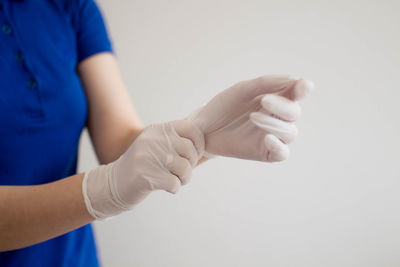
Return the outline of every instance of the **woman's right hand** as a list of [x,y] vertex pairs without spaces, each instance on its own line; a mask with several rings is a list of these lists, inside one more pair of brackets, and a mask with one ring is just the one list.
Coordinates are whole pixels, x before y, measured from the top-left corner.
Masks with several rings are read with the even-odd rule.
[[145,128],[121,157],[114,162],[99,167],[85,174],[83,182],[83,193],[88,211],[95,219],[103,219],[131,209],[139,203],[154,190],[164,190],[173,194],[177,193],[182,185],[188,184],[192,170],[203,154],[205,145],[203,132],[190,120],[178,120],[169,122],[151,125]]

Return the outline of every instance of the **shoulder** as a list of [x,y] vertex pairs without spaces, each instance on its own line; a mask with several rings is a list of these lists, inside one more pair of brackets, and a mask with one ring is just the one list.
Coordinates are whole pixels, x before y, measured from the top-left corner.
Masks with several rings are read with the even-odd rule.
[[36,4],[44,4],[50,6],[51,6],[51,8],[55,9],[59,12],[63,13],[67,15],[73,15],[79,13],[81,9],[88,5],[95,5],[95,1],[93,0],[44,0],[46,1],[40,0],[36,0]]
[[34,0],[35,4],[38,8],[38,5],[46,5],[45,9],[54,11],[65,18],[72,23],[73,28],[79,28],[79,25],[83,22],[80,21],[92,13],[96,13],[98,7],[95,0]]

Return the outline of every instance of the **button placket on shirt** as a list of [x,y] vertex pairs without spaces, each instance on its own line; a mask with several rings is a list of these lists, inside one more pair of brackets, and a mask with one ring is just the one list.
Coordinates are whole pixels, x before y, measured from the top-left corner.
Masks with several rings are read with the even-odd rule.
[[[2,33],[7,35],[11,35],[13,31],[11,25],[6,21],[2,23],[1,29]],[[4,7],[2,2],[0,2],[0,11],[4,11]]]
[[[24,63],[24,55],[23,53],[19,48],[16,53],[15,51],[14,57],[15,61],[20,62],[22,62],[26,71],[30,72],[30,71],[26,63],[25,61]],[[38,84],[36,79],[34,77],[30,77],[26,82],[26,86],[30,89],[36,89],[38,88]],[[13,31],[13,30],[10,24],[6,22],[2,25],[1,29],[4,34],[8,35],[12,35]]]
[[32,89],[36,89],[38,86],[38,84],[35,78],[31,77],[27,82],[26,84],[28,88]]
[[[37,79],[35,78],[29,65],[18,41],[18,37],[15,32],[12,25],[7,17],[7,13],[4,5],[0,0],[0,11],[5,15],[5,19],[0,27],[0,34],[6,35],[5,39],[13,38],[15,42],[17,48],[14,53],[13,57],[16,62],[21,63],[20,66],[27,75],[28,79],[25,80],[25,85],[28,90],[36,90],[35,96],[39,97],[38,98],[39,104],[41,108],[39,108],[38,112],[43,115],[43,111],[41,105],[41,101],[38,89],[39,85]],[[21,1],[14,1],[17,2],[23,2]]]
[[13,31],[11,26],[10,24],[6,22],[6,23],[3,24],[1,28],[2,32],[7,35],[11,35]]
[[24,60],[24,55],[22,51],[21,50],[17,50],[17,52],[15,52],[14,56],[14,60],[17,62],[23,62]]

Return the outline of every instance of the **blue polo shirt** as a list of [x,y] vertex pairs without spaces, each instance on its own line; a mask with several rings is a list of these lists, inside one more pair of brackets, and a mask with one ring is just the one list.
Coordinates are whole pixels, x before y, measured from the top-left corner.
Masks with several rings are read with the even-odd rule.
[[[76,173],[78,145],[81,133],[87,122],[87,101],[76,68],[79,62],[97,53],[104,52],[112,52],[112,48],[101,13],[93,0],[0,0],[0,185],[34,185],[52,182]],[[38,266],[42,267],[53,266],[99,266],[91,224],[76,230],[56,238],[26,248],[0,253],[0,266]]]

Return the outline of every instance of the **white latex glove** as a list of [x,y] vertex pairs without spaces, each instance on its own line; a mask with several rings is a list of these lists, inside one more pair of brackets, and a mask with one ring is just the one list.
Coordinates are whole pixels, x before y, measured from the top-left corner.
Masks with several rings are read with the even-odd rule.
[[266,75],[253,79],[240,82],[216,95],[210,102],[193,112],[188,118],[194,122],[203,132],[205,137],[205,156],[210,157],[217,155],[269,162],[282,161],[288,157],[289,151],[287,144],[293,141],[297,135],[297,129],[294,123],[300,116],[301,111],[298,100],[304,97],[313,86],[312,82],[302,79],[296,79],[286,75]]
[[112,163],[101,166],[85,174],[82,187],[86,206],[90,214],[96,219],[103,219],[131,209],[139,203],[154,190],[163,190],[175,194],[181,187],[189,182],[192,170],[204,153],[204,137],[201,131],[189,120],[178,120],[165,123],[151,125],[145,128],[121,157]]

